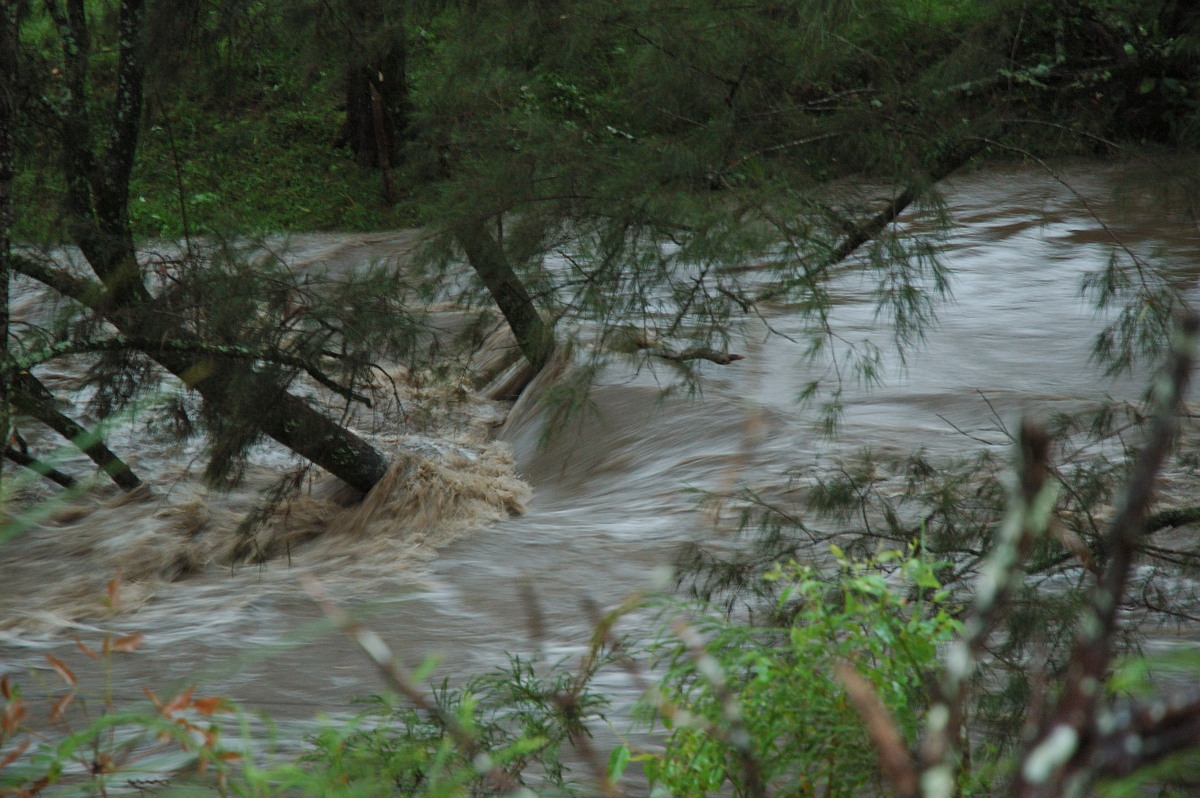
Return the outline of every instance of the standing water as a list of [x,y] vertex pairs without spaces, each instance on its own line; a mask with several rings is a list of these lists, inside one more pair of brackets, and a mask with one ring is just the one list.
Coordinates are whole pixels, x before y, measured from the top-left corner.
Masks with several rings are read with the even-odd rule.
[[[576,656],[585,649],[593,625],[585,600],[607,607],[655,584],[681,543],[730,542],[732,520],[699,503],[697,491],[767,490],[862,447],[899,453],[922,448],[933,458],[967,454],[988,442],[1001,443],[996,417],[1081,410],[1102,398],[1137,399],[1145,375],[1109,381],[1089,360],[1093,341],[1104,322],[1079,292],[1084,275],[1104,268],[1115,248],[1112,232],[1139,255],[1160,257],[1180,280],[1189,280],[1200,260],[1200,236],[1192,218],[1150,202],[1112,200],[1156,193],[1156,185],[1132,183],[1116,168],[1080,165],[1064,174],[1088,204],[1043,171],[1021,166],[992,168],[950,180],[944,188],[954,228],[943,250],[954,299],[940,307],[937,325],[917,349],[885,360],[884,385],[866,391],[846,385],[843,434],[832,442],[814,432],[813,414],[794,401],[815,369],[804,357],[804,329],[783,305],[765,311],[774,333],[752,326],[733,349],[747,357],[726,367],[706,364],[699,396],[664,399],[654,373],[609,370],[592,390],[593,407],[543,445],[543,422],[536,404],[464,403],[453,424],[430,436],[411,435],[398,419],[383,419],[371,438],[383,451],[404,453],[383,506],[349,509],[327,500],[321,483],[274,522],[281,555],[263,565],[220,566],[232,530],[268,484],[295,464],[282,454],[260,453],[243,488],[226,494],[207,493],[198,484],[195,449],[148,451],[128,458],[154,489],[130,498],[103,491],[52,509],[48,520],[0,547],[0,670],[24,685],[54,687],[42,653],[71,658],[74,637],[94,641],[100,627],[146,634],[144,645],[114,674],[117,701],[140,699],[142,687],[192,683],[283,720],[352,711],[351,699],[382,689],[372,668],[341,635],[326,628],[300,577],[313,576],[339,603],[363,608],[371,625],[411,667],[434,655],[441,659],[435,676],[477,673],[504,662],[506,653],[542,647],[552,658]],[[292,259],[344,268],[397,256],[409,236],[303,235],[289,242]],[[888,351],[886,322],[876,319],[867,286],[850,269],[834,288],[833,326],[846,341],[874,340]],[[105,621],[104,586],[120,566],[124,611]],[[528,592],[535,594],[544,617],[544,639],[530,642]],[[109,442],[120,453],[138,452],[140,428],[130,425]],[[66,370],[43,375],[49,384],[78,376]]]

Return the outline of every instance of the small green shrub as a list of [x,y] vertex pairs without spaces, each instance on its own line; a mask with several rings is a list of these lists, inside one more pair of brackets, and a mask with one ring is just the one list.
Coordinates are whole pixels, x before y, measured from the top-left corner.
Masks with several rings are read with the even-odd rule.
[[[779,616],[792,619],[789,625],[770,628],[746,626],[714,614],[701,617],[660,648],[659,655],[668,668],[652,711],[668,732],[665,752],[643,757],[656,795],[701,796],[731,788],[734,795],[750,795],[749,782],[760,781],[775,796],[852,796],[879,783],[877,755],[834,672],[839,663],[849,663],[872,685],[912,742],[925,701],[925,680],[937,667],[938,646],[951,639],[960,626],[942,604],[946,599],[934,574],[937,565],[893,552],[863,562],[850,561],[834,546],[839,569],[830,577],[807,565],[778,566],[766,577],[780,583]],[[709,639],[704,645],[690,639],[698,631]]]

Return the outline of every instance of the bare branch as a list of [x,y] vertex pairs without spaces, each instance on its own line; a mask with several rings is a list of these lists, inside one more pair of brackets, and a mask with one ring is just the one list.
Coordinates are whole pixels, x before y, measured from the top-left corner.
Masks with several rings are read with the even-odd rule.
[[57,409],[54,397],[33,375],[25,371],[14,374],[12,398],[15,409],[36,419],[64,437],[86,455],[123,490],[130,491],[140,486],[141,481],[129,466],[106,446],[100,435],[87,429]]
[[974,614],[966,621],[962,634],[951,644],[935,700],[929,709],[926,733],[922,748],[922,792],[930,798],[950,798],[956,791],[956,774],[969,682],[977,668],[990,634],[1002,619],[1014,591],[1020,587],[1023,573],[1021,566],[1037,539],[1044,535],[1057,497],[1057,483],[1049,478],[1048,452],[1050,440],[1045,431],[1027,422],[1022,425],[1020,436],[1021,459],[1009,511],[1000,529],[996,546],[984,564],[977,579]]
[[836,673],[878,752],[881,772],[897,798],[915,798],[918,794],[918,780],[916,768],[903,738],[890,714],[869,683],[848,663],[842,662],[837,664]]
[[646,351],[650,355],[674,362],[681,363],[693,360],[707,360],[720,365],[726,365],[746,358],[742,355],[726,353],[706,348],[690,348],[679,352],[663,349],[653,348]]
[[4,456],[11,461],[28,469],[65,488],[72,488],[77,487],[78,483],[76,479],[70,475],[56,469],[45,461],[37,459],[21,449],[11,446],[7,446],[4,451]]
[[1027,748],[1013,783],[1012,794],[1018,798],[1038,798],[1079,793],[1098,775],[1092,756],[1100,701],[1110,662],[1118,611],[1126,593],[1131,565],[1145,534],[1146,523],[1156,478],[1171,448],[1176,431],[1179,406],[1186,389],[1200,339],[1200,318],[1190,315],[1183,320],[1170,365],[1155,386],[1156,409],[1145,446],[1140,451],[1123,496],[1103,539],[1104,569],[1096,585],[1089,607],[1082,612],[1064,681],[1064,691]]

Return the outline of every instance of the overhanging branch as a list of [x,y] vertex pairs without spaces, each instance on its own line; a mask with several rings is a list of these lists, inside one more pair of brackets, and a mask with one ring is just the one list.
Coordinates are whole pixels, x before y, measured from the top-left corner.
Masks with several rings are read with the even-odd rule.
[[57,342],[37,351],[14,359],[13,371],[25,371],[59,357],[77,354],[134,350],[150,354],[165,351],[231,359],[267,362],[302,370],[319,383],[349,401],[355,401],[371,407],[371,399],[338,383],[306,359],[277,351],[262,352],[246,347],[205,343],[200,341],[169,339],[155,342],[123,336],[113,336],[104,338],[74,339]]

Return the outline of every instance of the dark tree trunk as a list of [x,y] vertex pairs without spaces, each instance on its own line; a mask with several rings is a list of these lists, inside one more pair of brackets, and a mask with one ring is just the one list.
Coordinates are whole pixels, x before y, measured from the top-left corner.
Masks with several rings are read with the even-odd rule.
[[455,236],[466,255],[469,263],[486,287],[507,321],[524,355],[535,370],[540,371],[548,362],[555,348],[553,329],[544,322],[520,278],[514,271],[502,247],[482,220],[472,220],[459,225],[455,230]]
[[[348,4],[348,24],[352,30],[360,32],[360,37],[351,44],[359,54],[347,65],[345,81],[346,119],[345,140],[355,154],[357,163],[362,167],[388,169],[398,163],[400,146],[405,140],[409,124],[410,102],[406,68],[406,48],[403,25],[388,21],[376,6],[358,1]],[[388,45],[378,52],[365,52],[364,40],[376,38],[380,30],[389,31]]]
[[77,481],[70,475],[57,470],[52,466],[31,456],[26,452],[12,446],[5,447],[4,455],[8,460],[28,469],[65,488],[73,488],[78,485]]
[[112,481],[124,490],[130,491],[143,484],[130,467],[106,446],[100,436],[86,429],[57,409],[53,395],[31,374],[26,372],[19,375],[11,395],[13,404],[19,411],[36,419],[57,432],[86,454]]
[[15,173],[15,149],[17,93],[19,84],[18,58],[19,17],[17,0],[0,0],[0,447],[6,447],[11,425],[10,400],[11,377],[7,364],[9,353],[9,290],[11,270],[11,231],[16,219],[12,194]]

